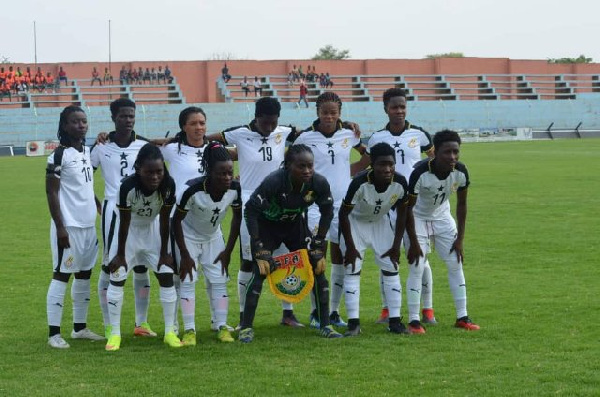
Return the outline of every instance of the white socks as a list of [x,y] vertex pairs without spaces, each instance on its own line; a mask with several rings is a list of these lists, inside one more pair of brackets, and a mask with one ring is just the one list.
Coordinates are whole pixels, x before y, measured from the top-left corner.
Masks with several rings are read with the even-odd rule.
[[391,276],[383,275],[383,287],[387,302],[388,305],[389,315],[390,318],[396,318],[400,317],[400,313],[402,296],[402,288],[400,282],[400,278],[398,274]]
[[239,298],[240,312],[243,312],[245,304],[246,298],[246,294],[249,282],[252,277],[252,272],[242,272],[241,269],[238,273],[238,294]]
[[177,299],[177,295],[174,286],[169,287],[159,287],[160,300],[163,307],[163,312],[165,327],[165,335],[170,332],[173,332],[174,328],[174,316],[176,305]]
[[226,283],[214,283],[211,287],[211,297],[210,302],[214,312],[214,324],[218,330],[220,326],[226,325],[227,319],[229,298],[227,292]]
[[122,309],[124,294],[123,290],[123,286],[117,286],[110,284],[107,291],[107,299],[108,309],[110,324],[112,327],[111,334],[121,336],[120,327],[121,313]]
[[147,271],[143,273],[136,273],[134,270],[133,275],[134,275],[133,279],[135,303],[135,308],[136,326],[138,326],[145,322],[147,322],[147,318],[149,305],[150,283],[149,272]]
[[90,279],[74,279],[71,288],[71,294],[73,309],[73,323],[78,324],[87,323],[87,317],[90,300]]
[[191,329],[195,331],[195,282],[183,282],[180,286],[180,303],[182,315],[184,326],[183,330],[189,330]]
[[67,283],[53,279],[52,278],[47,294],[47,318],[49,326],[55,326],[60,327],[61,323],[64,303],[64,299],[67,286]]
[[345,299],[346,311],[348,319],[359,319],[360,286],[360,273],[355,275],[346,275],[344,282]]
[[105,273],[102,269],[99,273],[98,286],[98,293],[99,301],[103,319],[103,322],[105,327],[109,325],[109,318],[107,302],[107,291],[109,284],[110,278],[109,274]]
[[330,292],[330,312],[339,312],[339,308],[341,300],[341,298],[344,293],[344,283],[345,267],[341,264],[332,264],[331,269]]
[[419,266],[423,266],[423,270],[421,284],[421,297],[423,304],[423,309],[429,309],[433,308],[433,282],[432,271],[428,260],[424,260],[426,261]]

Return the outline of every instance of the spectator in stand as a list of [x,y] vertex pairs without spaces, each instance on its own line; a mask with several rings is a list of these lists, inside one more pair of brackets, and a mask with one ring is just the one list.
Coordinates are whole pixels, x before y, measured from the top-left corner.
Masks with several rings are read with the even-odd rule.
[[292,72],[288,73],[287,81],[288,87],[293,87],[294,85],[294,76]]
[[[51,72],[47,72],[47,74],[45,80],[45,86],[46,90],[49,90],[56,91],[55,80],[55,78],[53,77]],[[57,81],[56,80],[56,85],[60,86],[61,79],[60,78],[60,74],[59,77]]]
[[16,78],[17,77],[21,77],[23,74],[20,69],[20,67],[17,67],[17,69],[15,73]]
[[299,65],[298,69],[298,73],[300,80],[304,80],[306,76],[303,72],[302,65]]
[[38,88],[38,92],[42,92],[44,90],[46,82],[42,72],[41,73],[41,68],[38,68],[38,70],[34,78],[34,88]]
[[25,81],[27,85],[27,89],[30,89],[33,81],[30,67],[27,67],[25,73],[24,72]]
[[145,84],[145,81],[148,81],[151,85],[151,76],[149,68],[146,68],[146,69],[143,75],[143,79],[142,83]]
[[96,67],[93,67],[92,73],[91,86],[93,86],[95,81],[98,81],[100,86],[102,86],[102,81],[99,76],[99,74]]
[[114,82],[112,75],[107,67],[106,69],[105,67],[104,75],[104,79],[103,77],[104,83],[104,84],[108,84],[106,83],[109,82],[111,83],[111,86]]
[[5,82],[7,73],[5,72],[4,67],[0,67],[0,84],[4,84]]
[[244,76],[244,78],[240,83],[240,85],[245,94],[245,96],[246,98],[250,90],[249,85],[249,83],[247,79],[247,76]]
[[304,101],[307,109],[309,106],[307,100],[308,89],[306,85],[304,80],[301,80],[300,83],[300,97],[298,103],[297,101],[297,105],[299,108],[301,100],[302,101]]
[[321,73],[319,77],[319,82],[320,88],[325,88],[327,82],[326,77],[324,73]]
[[295,82],[296,81],[300,81],[300,77],[298,71],[297,66],[294,64],[291,72],[293,76]]
[[331,88],[335,85],[334,84],[330,77],[329,72],[327,72],[325,78],[326,76],[326,83],[325,88]]
[[163,70],[162,71],[162,66],[160,66],[159,65],[157,74],[158,84],[160,84],[161,78],[164,82],[165,85],[166,83],[165,74]]
[[6,79],[11,81],[14,82],[15,73],[12,66],[9,66],[9,68],[6,74]]
[[119,78],[121,86],[122,85],[127,85],[128,83],[128,73],[126,69],[125,65],[123,65],[120,71]]
[[222,78],[225,83],[228,83],[231,78],[231,75],[229,74],[229,70],[227,66],[227,64],[225,61],[224,66],[221,71],[222,73]]
[[262,95],[262,84],[260,80],[259,80],[257,76],[255,76],[254,83],[253,82],[255,97],[260,95],[261,97]]
[[140,79],[138,71],[134,68],[133,69],[131,72],[131,80],[132,84],[139,84]]
[[165,77],[168,84],[171,84],[173,80],[173,77],[170,75],[172,74],[170,69],[169,68],[167,64],[165,67]]
[[68,80],[66,72],[63,69],[61,65],[59,68],[58,76],[59,84],[63,81],[65,82],[65,86],[68,85]]
[[151,80],[151,84],[156,84],[157,80],[157,72],[156,72],[154,67],[152,67],[150,75]]
[[10,90],[6,84],[5,79],[1,81],[0,82],[0,101],[2,101],[4,97],[8,97],[10,102],[11,100],[12,102],[11,94]]

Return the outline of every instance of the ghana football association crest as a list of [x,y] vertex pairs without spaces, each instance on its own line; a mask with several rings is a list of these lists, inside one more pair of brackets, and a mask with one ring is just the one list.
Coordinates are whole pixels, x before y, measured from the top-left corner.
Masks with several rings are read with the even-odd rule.
[[74,259],[73,255],[69,255],[65,261],[64,263],[66,268],[69,269],[73,266],[74,260]]
[[281,133],[277,133],[275,137],[275,142],[276,144],[280,144],[282,141],[282,137]]
[[298,303],[308,295],[312,289],[314,284],[314,277],[306,249],[300,250],[284,254],[273,258],[277,267],[268,276],[269,286],[274,295],[280,299],[293,303]]
[[342,143],[341,145],[344,149],[348,147],[348,138],[345,138]]
[[308,203],[312,201],[313,201],[314,192],[312,191],[308,191],[306,195],[303,197],[304,201]]
[[459,183],[458,182],[454,182],[451,187],[451,189],[454,193],[455,192],[459,189],[458,188]]
[[409,141],[408,146],[410,148],[414,148],[418,146],[418,143],[417,138],[413,138]]
[[398,196],[397,194],[393,194],[390,199],[390,204],[392,205],[398,200]]

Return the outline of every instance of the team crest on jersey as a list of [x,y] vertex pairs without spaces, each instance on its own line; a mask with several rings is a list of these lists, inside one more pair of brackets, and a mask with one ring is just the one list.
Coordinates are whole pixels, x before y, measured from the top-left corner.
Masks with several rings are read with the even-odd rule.
[[397,194],[393,194],[390,199],[390,204],[392,204],[392,205],[398,200],[398,196]]
[[273,258],[278,267],[268,275],[269,286],[274,295],[291,303],[298,303],[308,295],[312,289],[314,284],[314,277],[306,249],[299,250],[278,256]]
[[314,193],[313,191],[308,191],[306,195],[303,197],[304,201],[308,203],[312,201],[313,201],[313,197]]
[[74,261],[74,257],[71,255],[69,255],[67,259],[66,259],[64,263],[66,268],[69,269],[73,266]]
[[276,134],[275,138],[275,142],[276,144],[280,144],[282,140],[282,136],[281,133],[277,133],[279,134]]
[[418,146],[418,143],[417,138],[413,138],[409,141],[408,146],[410,148],[414,148]]
[[458,184],[459,186],[458,182],[454,182],[451,187],[451,189],[454,193],[455,192],[458,190]]
[[342,143],[342,145],[341,143],[342,148],[346,149],[348,146],[348,138],[345,138]]

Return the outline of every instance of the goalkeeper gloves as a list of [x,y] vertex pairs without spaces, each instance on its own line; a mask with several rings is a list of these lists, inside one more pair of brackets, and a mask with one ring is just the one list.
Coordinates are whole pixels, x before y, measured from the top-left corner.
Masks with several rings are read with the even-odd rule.
[[274,267],[274,263],[271,252],[263,247],[262,242],[256,241],[253,245],[253,255],[256,262],[259,268],[260,274],[264,276],[268,275]]
[[314,267],[314,273],[317,275],[324,273],[326,264],[324,257],[325,239],[314,236],[311,240],[308,251],[309,257],[311,263]]

